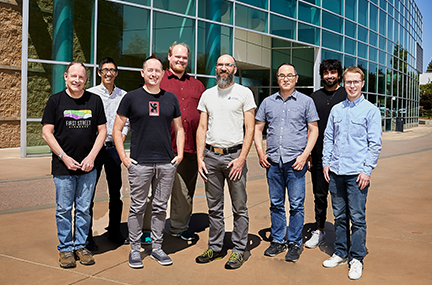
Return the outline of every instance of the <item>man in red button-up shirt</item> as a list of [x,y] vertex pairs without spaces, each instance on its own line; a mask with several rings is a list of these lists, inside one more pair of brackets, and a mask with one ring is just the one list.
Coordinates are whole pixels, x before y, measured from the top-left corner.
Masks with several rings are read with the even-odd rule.
[[[205,91],[204,85],[198,80],[188,75],[185,71],[188,64],[189,48],[186,44],[182,43],[178,44],[175,41],[168,51],[169,68],[166,71],[160,84],[160,88],[173,93],[177,96],[182,114],[181,116],[185,135],[184,158],[178,167],[172,191],[171,201],[170,224],[170,230],[172,235],[186,240],[193,240],[197,237],[189,231],[189,223],[192,212],[192,205],[196,184],[198,170],[196,152],[196,133],[200,117],[200,113],[197,109],[198,103],[202,93]],[[176,145],[174,133],[172,128],[172,146],[176,153]]]

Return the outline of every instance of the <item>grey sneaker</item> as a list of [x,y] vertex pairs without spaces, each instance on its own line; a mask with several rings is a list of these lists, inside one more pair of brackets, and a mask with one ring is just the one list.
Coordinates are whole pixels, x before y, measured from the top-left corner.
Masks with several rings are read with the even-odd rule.
[[63,268],[72,268],[76,267],[76,263],[74,253],[71,251],[66,251],[64,252],[60,252],[59,254],[59,258],[60,266]]
[[192,233],[187,230],[181,232],[176,234],[177,233],[172,233],[173,238],[174,237],[177,237],[182,239],[186,241],[191,241],[196,239],[196,236]]
[[271,242],[270,246],[265,250],[264,255],[267,256],[273,257],[282,252],[287,250],[287,245],[285,244],[273,242]]
[[140,251],[136,250],[131,250],[129,256],[128,260],[129,262],[129,266],[132,268],[143,268],[143,265],[141,257]]
[[305,243],[305,247],[310,248],[315,248],[320,245],[324,244],[325,240],[325,232],[321,232],[320,230],[316,230],[312,232],[312,235],[310,239]]
[[334,253],[331,257],[323,262],[323,266],[327,268],[332,268],[340,265],[347,264],[347,258],[342,258],[335,254]]
[[353,259],[348,263],[350,264],[349,275],[348,273],[349,279],[354,280],[360,279],[362,275],[363,264],[358,260],[357,259]]
[[158,249],[153,249],[151,254],[151,258],[157,261],[158,261],[159,264],[164,265],[164,266],[173,264],[173,262],[171,258],[160,248]]

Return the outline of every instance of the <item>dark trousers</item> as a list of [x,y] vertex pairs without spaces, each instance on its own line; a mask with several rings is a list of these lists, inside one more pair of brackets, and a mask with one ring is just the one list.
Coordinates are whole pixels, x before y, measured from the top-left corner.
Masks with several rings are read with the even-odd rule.
[[322,159],[318,156],[312,156],[312,167],[311,172],[313,188],[314,199],[315,209],[315,217],[316,223],[318,228],[324,228],[325,223],[327,215],[327,209],[328,205],[327,200],[329,185],[325,179],[323,174]]
[[[109,196],[109,218],[108,233],[114,235],[120,231],[120,227],[123,204],[120,191],[122,186],[122,172],[119,158],[114,146],[110,147],[103,146],[98,155],[97,161],[95,164],[97,171],[96,185],[100,177],[103,165],[104,167],[108,186]],[[94,194],[92,200],[90,209],[91,221],[89,232],[89,238],[93,237],[92,236],[93,214],[94,198]]]

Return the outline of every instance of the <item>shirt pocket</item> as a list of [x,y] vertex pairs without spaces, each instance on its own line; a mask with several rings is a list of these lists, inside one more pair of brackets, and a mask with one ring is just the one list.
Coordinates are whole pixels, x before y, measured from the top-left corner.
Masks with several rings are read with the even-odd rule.
[[366,126],[366,119],[364,118],[355,118],[351,119],[351,128],[350,135],[352,135],[354,137],[360,138],[365,136],[367,127]]

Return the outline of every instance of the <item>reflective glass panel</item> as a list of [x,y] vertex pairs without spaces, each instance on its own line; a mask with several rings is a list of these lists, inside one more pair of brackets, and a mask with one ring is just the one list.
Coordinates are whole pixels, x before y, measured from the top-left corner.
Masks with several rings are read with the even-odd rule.
[[356,55],[357,53],[357,42],[354,40],[347,38],[345,38],[345,50],[344,48],[345,53],[348,53],[352,55]]
[[345,17],[346,17],[354,21],[358,20],[357,19],[356,14],[357,16],[357,0],[345,0]]
[[387,43],[386,45],[387,41],[386,38],[385,38],[381,36],[379,36],[379,48],[385,51],[386,49]]
[[349,56],[345,55],[344,58],[344,69],[345,69],[351,66],[355,66],[357,65],[356,62],[356,58],[354,57]]
[[374,5],[370,5],[369,23],[369,28],[376,31],[378,30],[378,8]]
[[272,34],[291,39],[296,39],[296,21],[280,17],[275,15],[271,15],[270,20],[270,33]]
[[339,33],[343,33],[343,20],[342,18],[330,13],[323,11],[322,14],[322,25],[323,27],[334,31]]
[[322,7],[324,8],[340,15],[343,15],[343,5],[344,1],[342,0],[322,0]]
[[367,0],[359,0],[358,18],[358,22],[363,25],[367,27],[368,25],[368,16],[369,18],[368,9],[368,4]]
[[380,10],[379,27],[379,33],[385,36],[387,31],[386,26],[386,22],[387,16],[385,12],[381,10]]
[[322,49],[322,55],[321,53],[322,59],[322,60],[327,59],[337,59],[341,61],[342,63],[343,59],[343,55],[341,53],[330,51],[331,50]]
[[[191,50],[189,57],[189,62],[195,62],[193,47],[195,46],[195,21],[191,19],[158,12],[154,12],[153,41],[152,49],[154,54],[163,62],[165,67],[169,66],[167,58],[168,53],[168,49],[174,41],[187,43]],[[194,74],[193,65],[189,65],[185,72],[193,72]]]
[[345,35],[355,38],[356,38],[357,32],[357,25],[351,21],[345,20]]
[[367,61],[360,59],[358,59],[358,66],[363,72],[365,76],[365,84],[362,90],[363,91],[367,91],[368,81],[368,68]]
[[[143,5],[150,6],[150,0],[120,0],[124,2],[129,2],[138,4]],[[98,1],[101,2],[103,1]]]
[[99,5],[98,30],[98,61],[105,57],[110,57],[114,59],[119,66],[124,66],[141,68],[144,59],[148,57],[150,48],[149,35],[149,10],[100,0]]
[[315,6],[320,6],[321,0],[304,0],[304,1],[309,3],[312,4],[317,5]]
[[28,43],[28,58],[64,61],[68,62],[73,61],[88,63],[93,63],[93,53],[94,31],[92,24],[92,20],[94,16],[94,4],[84,0],[68,1],[49,1],[45,1],[29,0],[29,20]]
[[180,1],[176,0],[153,0],[153,6],[156,8],[188,15],[193,16],[195,16],[195,0],[184,0]]
[[227,1],[223,0],[205,0],[203,1],[198,1],[198,15],[203,18],[218,22],[220,22],[228,24],[232,24],[232,6],[233,6],[232,2]]
[[372,2],[376,4],[377,6],[378,4],[378,0],[369,0]]
[[291,47],[292,42],[286,41],[281,39],[273,38],[272,39],[272,46],[273,48],[278,47],[282,47],[286,48],[287,47]]
[[[264,9],[267,9],[267,5],[268,1],[266,0],[242,0],[240,1],[257,7]],[[239,2],[238,0],[237,2]]]
[[386,1],[387,0],[380,0],[380,7],[384,10],[386,10],[387,5],[385,4],[387,4]]
[[298,40],[303,42],[312,44],[317,45],[319,45],[320,41],[320,29],[312,26],[300,23],[298,23]]
[[379,51],[379,63],[383,65],[387,64],[386,63],[386,53],[382,51]]
[[[118,75],[115,80],[115,85],[124,90],[129,91],[142,87],[143,83],[143,79],[141,75],[140,71],[136,71],[122,70],[121,69],[118,71]],[[98,76],[97,75],[95,85],[97,85],[101,83],[100,77]]]
[[271,1],[270,3],[271,11],[275,12],[294,18],[296,18],[296,12],[297,0],[279,0],[277,1]]
[[392,69],[390,68],[386,68],[386,93],[387,95],[391,95],[392,93]]
[[362,27],[363,26],[358,26],[358,40],[362,42],[367,43],[368,41],[368,30]]
[[236,11],[236,25],[245,28],[261,32],[267,32],[267,14],[264,12],[256,10],[252,8],[237,4],[235,7]]
[[277,74],[277,69],[280,65],[281,64],[285,62],[292,62],[291,53],[291,49],[272,49],[272,86],[278,86],[276,74]]
[[358,43],[358,56],[363,58],[366,59],[367,59],[368,46],[359,42]]
[[26,137],[27,143],[26,154],[30,155],[35,154],[47,154],[51,153],[51,150],[44,140],[43,140],[41,135],[42,133],[42,129],[43,125],[39,122],[27,122],[26,131]]
[[217,60],[220,55],[225,54],[232,54],[232,28],[222,26],[215,24],[198,21],[198,52],[197,59],[198,73],[200,74],[215,75],[215,69]]
[[377,54],[377,49],[371,46],[369,48],[369,60],[376,62],[378,61]]
[[321,10],[314,7],[310,5],[300,2],[299,3],[299,8],[298,19],[315,25],[320,25],[320,12]]
[[313,86],[313,77],[314,55],[314,48],[302,48],[300,49],[292,49],[292,63],[296,66],[297,72],[299,75],[297,86]]
[[373,46],[378,46],[378,35],[375,33],[371,31],[369,31],[369,44]]
[[379,65],[378,68],[378,93],[381,94],[385,94],[386,82],[386,76],[385,74],[386,70],[384,66]]

